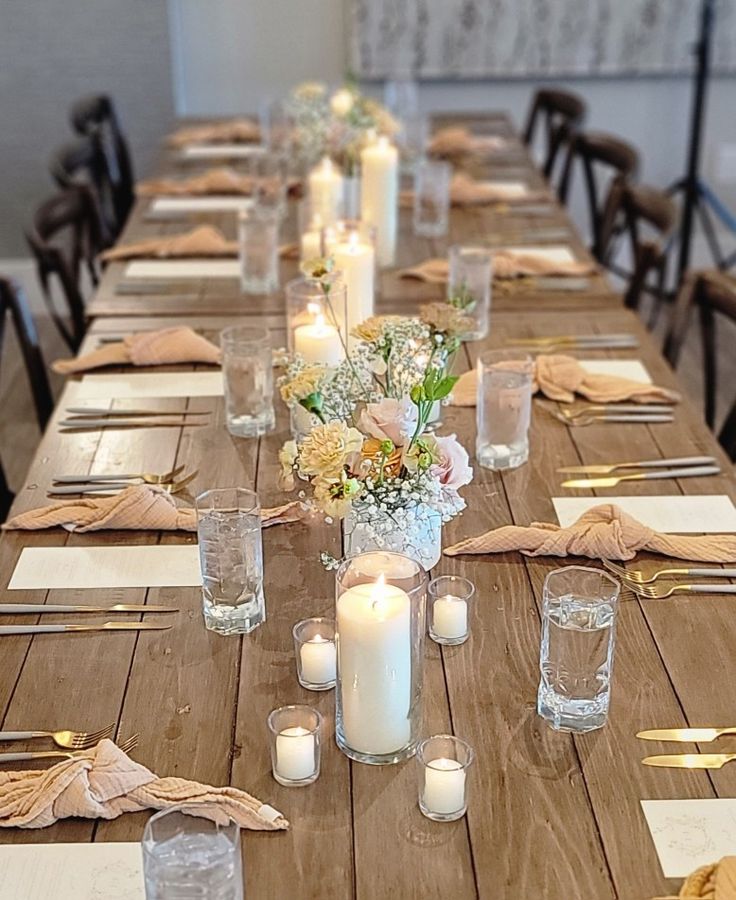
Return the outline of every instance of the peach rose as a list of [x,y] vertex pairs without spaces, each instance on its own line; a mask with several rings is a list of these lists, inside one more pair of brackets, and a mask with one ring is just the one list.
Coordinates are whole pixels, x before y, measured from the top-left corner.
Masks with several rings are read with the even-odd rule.
[[460,444],[455,435],[436,437],[436,446],[439,457],[439,461],[431,466],[430,471],[437,478],[444,487],[456,490],[472,481],[473,471],[469,463],[469,456],[464,447]]

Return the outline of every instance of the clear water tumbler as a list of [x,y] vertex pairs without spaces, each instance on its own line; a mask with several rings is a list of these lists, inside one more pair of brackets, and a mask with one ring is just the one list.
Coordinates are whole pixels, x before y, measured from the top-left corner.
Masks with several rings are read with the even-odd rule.
[[258,202],[238,213],[238,231],[241,286],[242,293],[259,295],[271,293],[279,288],[279,227],[281,216],[281,211],[264,207]]
[[461,336],[464,341],[481,340],[487,336],[489,329],[492,282],[492,254],[489,249],[477,246],[454,245],[449,252],[449,275],[447,293],[448,300],[455,306],[461,309],[471,323],[469,329]]
[[557,730],[584,732],[602,727],[606,722],[609,710],[612,668],[615,643],[615,626],[620,584],[600,569],[571,566],[551,571],[544,581],[541,649],[540,656],[540,680],[537,705],[538,714]]
[[477,424],[476,447],[476,459],[481,466],[494,470],[517,468],[527,461],[529,453],[528,431],[530,426],[533,373],[533,362],[530,356],[514,351],[489,351],[479,355],[477,367],[478,379],[476,413]]
[[273,402],[273,362],[270,335],[266,328],[246,326],[232,326],[220,332],[227,427],[230,433],[239,437],[256,437],[272,431],[275,426],[275,416]]
[[423,158],[416,162],[414,171],[413,214],[413,228],[416,235],[426,237],[441,237],[447,234],[448,229],[450,194],[451,167],[449,163]]

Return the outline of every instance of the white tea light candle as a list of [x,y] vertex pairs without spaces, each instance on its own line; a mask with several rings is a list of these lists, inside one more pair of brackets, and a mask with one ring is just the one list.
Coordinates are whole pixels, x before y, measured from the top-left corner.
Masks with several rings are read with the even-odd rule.
[[336,649],[334,641],[325,638],[318,634],[301,645],[300,650],[301,672],[304,681],[314,685],[334,683],[336,678]]
[[322,363],[329,366],[337,366],[345,356],[338,329],[326,322],[323,313],[317,313],[314,323],[299,326],[294,331],[294,351],[299,354],[309,363]]
[[381,136],[376,142],[368,144],[361,152],[361,219],[368,224],[375,226],[377,234],[376,252],[378,264],[383,267],[394,265],[395,259],[398,219],[399,160],[397,148],[391,144],[385,136]]
[[276,737],[276,757],[275,774],[287,781],[300,781],[312,777],[315,772],[315,737],[306,728],[299,726],[293,726],[282,730]]
[[327,225],[336,221],[339,217],[343,194],[343,178],[340,172],[328,157],[324,157],[319,165],[312,170],[308,179],[310,197],[312,209],[321,217],[323,224]]
[[457,760],[446,758],[436,758],[425,765],[425,780],[423,796],[423,801],[428,811],[440,816],[447,816],[458,813],[465,808],[465,789],[466,773],[461,763]]
[[467,604],[465,600],[452,596],[446,596],[435,600],[433,607],[433,631],[437,636],[452,639],[464,637],[467,632]]

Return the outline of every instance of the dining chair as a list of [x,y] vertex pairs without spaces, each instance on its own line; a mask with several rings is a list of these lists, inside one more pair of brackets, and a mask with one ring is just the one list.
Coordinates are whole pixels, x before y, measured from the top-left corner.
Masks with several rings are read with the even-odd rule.
[[0,349],[4,344],[6,321],[10,318],[21,352],[33,398],[37,420],[42,431],[45,427],[53,410],[53,399],[34,321],[26,300],[19,285],[10,279],[0,276]]
[[52,177],[58,186],[63,189],[77,187],[81,185],[87,187],[94,199],[100,225],[100,237],[103,248],[111,246],[122,229],[122,225],[117,218],[113,196],[113,189],[108,176],[104,153],[99,135],[87,135],[63,144],[54,151],[49,162],[49,169]]
[[560,152],[583,122],[588,109],[582,98],[571,92],[557,89],[543,88],[536,92],[531,102],[523,137],[524,143],[529,147],[533,142],[538,124],[543,121],[545,133],[544,156],[542,166],[545,177],[550,179]]
[[[86,330],[85,304],[81,275],[85,271],[93,287],[98,284],[98,267],[96,258],[101,248],[100,223],[94,197],[86,186],[77,186],[62,191],[48,199],[39,206],[25,234],[27,242],[34,257],[45,304],[56,327],[71,350],[77,352]],[[54,283],[58,283],[66,308],[63,312],[58,309],[55,300]]]
[[[667,193],[649,186],[630,183],[625,176],[617,176],[612,181],[601,217],[599,253],[603,264],[626,280],[625,306],[638,311],[645,293],[653,298],[648,327],[654,327],[666,295],[667,264],[670,242],[678,217],[677,206]],[[631,262],[629,270],[622,268],[618,262],[622,237],[628,246]]]
[[112,99],[106,94],[84,96],[76,101],[70,109],[70,120],[73,128],[79,135],[99,138],[103,152],[117,221],[120,228],[125,224],[135,199],[132,159],[127,139],[122,128],[118,114]]
[[626,142],[612,135],[598,132],[579,132],[570,138],[557,193],[561,202],[566,204],[569,197],[573,174],[577,164],[582,167],[591,231],[591,251],[598,262],[603,262],[603,251],[601,237],[601,230],[603,215],[603,202],[601,198],[604,176],[613,177],[621,176],[628,179],[635,179],[639,164],[639,155],[635,148]]
[[[706,422],[711,429],[715,429],[717,403],[718,381],[716,330],[717,317],[723,317],[736,325],[736,277],[717,270],[691,272],[684,280],[677,297],[670,330],[665,342],[664,353],[671,366],[676,367],[688,332],[693,311],[697,310],[700,325],[703,366]],[[718,439],[732,460],[736,460],[736,401],[734,401],[718,434]]]

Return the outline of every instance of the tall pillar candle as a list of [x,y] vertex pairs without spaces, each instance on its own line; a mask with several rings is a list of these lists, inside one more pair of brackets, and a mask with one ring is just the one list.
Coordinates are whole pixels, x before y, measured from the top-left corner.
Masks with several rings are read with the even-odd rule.
[[310,172],[308,180],[312,212],[320,216],[323,224],[328,225],[333,223],[339,219],[343,197],[343,178],[339,170],[327,156]]
[[374,314],[374,287],[375,251],[370,243],[361,241],[358,232],[352,232],[347,240],[333,245],[332,252],[336,269],[341,272],[346,288],[347,322],[347,334],[357,325]]
[[397,148],[391,144],[385,136],[381,136],[377,141],[366,146],[361,153],[361,219],[376,228],[377,236],[376,250],[378,264],[382,267],[394,265],[395,260],[398,220],[399,157]]

